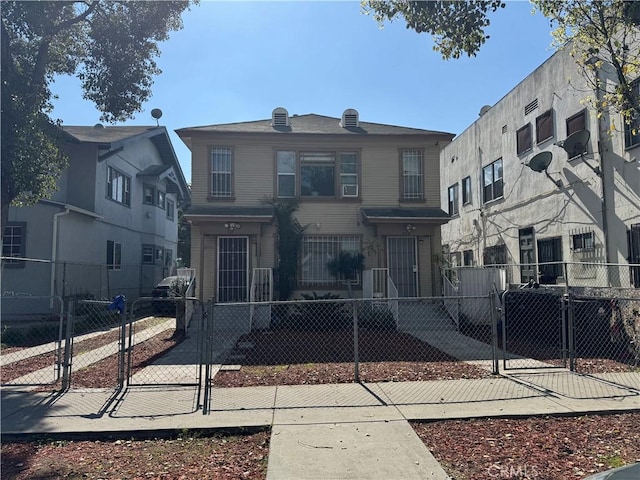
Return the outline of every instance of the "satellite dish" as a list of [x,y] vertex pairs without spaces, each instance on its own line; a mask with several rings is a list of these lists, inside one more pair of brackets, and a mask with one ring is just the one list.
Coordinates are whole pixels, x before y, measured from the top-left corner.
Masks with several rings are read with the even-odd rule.
[[570,156],[570,157],[574,157],[583,153],[586,151],[586,147],[590,137],[590,131],[585,129],[586,130],[580,130],[573,133],[563,142],[562,147]]
[[547,151],[544,151],[537,154],[531,158],[528,164],[529,168],[536,172],[541,172],[546,171],[550,164],[553,156],[551,152]]
[[151,115],[152,117],[157,120],[161,118],[163,113],[161,109],[155,108],[153,110],[152,108]]

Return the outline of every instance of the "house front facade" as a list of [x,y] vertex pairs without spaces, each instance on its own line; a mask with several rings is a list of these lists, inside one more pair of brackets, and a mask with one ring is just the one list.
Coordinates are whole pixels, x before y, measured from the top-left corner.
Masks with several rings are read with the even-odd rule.
[[150,293],[153,287],[175,267],[178,229],[178,204],[189,202],[190,193],[165,127],[142,126],[106,127],[99,124],[95,126],[66,126],[68,164],[58,181],[58,189],[51,198],[27,207],[10,207],[8,220],[3,239],[3,290],[18,294],[70,296],[88,294],[100,299],[124,293],[129,299]]
[[[542,283],[600,286],[640,287],[640,270],[623,266],[640,262],[640,120],[625,125],[621,115],[610,111],[600,115],[588,107],[587,97],[598,98],[599,92],[588,89],[568,50],[557,52],[493,106],[482,107],[479,118],[443,150],[441,158],[442,204],[453,219],[442,228],[443,242],[452,265],[514,264],[507,270],[509,283],[525,283],[532,280]],[[613,72],[601,69],[601,82],[616,82]],[[593,268],[592,263],[621,264],[620,268]],[[640,93],[640,83],[635,81],[636,94]]]
[[328,262],[342,251],[362,253],[365,257],[365,269],[386,269],[401,297],[431,296],[439,289],[437,266],[433,259],[440,251],[440,227],[449,217],[440,207],[439,192],[440,186],[438,162],[440,151],[453,137],[450,133],[362,122],[356,110],[347,109],[337,118],[313,114],[292,116],[283,108],[276,108],[268,120],[187,128],[176,131],[192,151],[192,204],[185,216],[191,224],[191,265],[197,272],[198,295],[203,299],[225,302],[250,300],[249,290],[258,272],[266,270],[276,274],[279,260],[277,227],[272,202],[296,200],[298,207],[293,216],[305,230],[298,252],[297,291],[334,292],[346,297],[343,284],[330,274]]

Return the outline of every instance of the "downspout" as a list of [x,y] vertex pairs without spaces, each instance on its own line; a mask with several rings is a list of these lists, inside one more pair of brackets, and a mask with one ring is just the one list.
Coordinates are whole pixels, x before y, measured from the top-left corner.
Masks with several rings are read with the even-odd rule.
[[52,249],[51,256],[51,266],[50,289],[50,295],[51,297],[55,296],[55,283],[56,273],[57,251],[58,223],[59,218],[67,215],[70,213],[70,209],[67,207],[64,212],[60,212],[53,215]]

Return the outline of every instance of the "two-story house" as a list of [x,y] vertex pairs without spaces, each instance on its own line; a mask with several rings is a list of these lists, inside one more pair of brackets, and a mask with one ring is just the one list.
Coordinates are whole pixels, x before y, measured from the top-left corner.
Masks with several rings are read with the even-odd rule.
[[175,266],[178,231],[177,205],[189,202],[190,194],[166,128],[151,126],[97,126],[66,126],[68,165],[58,180],[58,189],[50,199],[40,201],[34,206],[10,208],[3,239],[3,290],[34,295],[60,295],[90,294],[98,298],[108,298],[117,294],[125,294],[129,298],[150,293],[155,284]]
[[[564,283],[568,275],[572,285],[640,286],[640,272],[636,267],[607,268],[609,279],[599,276],[606,270],[590,267],[589,263],[640,264],[640,121],[626,125],[621,115],[606,111],[601,116],[588,107],[587,97],[598,98],[601,92],[588,88],[568,49],[558,51],[494,105],[483,107],[477,120],[443,149],[441,159],[442,203],[453,219],[442,228],[443,242],[454,265],[513,264],[508,270],[508,282],[524,283],[532,279],[544,283]],[[599,73],[601,82],[617,82],[614,73],[604,68]],[[635,81],[636,91],[639,95],[640,81]]]
[[363,122],[356,110],[348,109],[338,118],[314,114],[290,115],[285,108],[275,108],[270,119],[247,122],[185,128],[176,131],[192,152],[192,203],[185,217],[191,222],[191,265],[197,272],[200,298],[221,301],[244,301],[249,299],[248,291],[255,269],[275,269],[278,264],[277,240],[272,206],[264,204],[263,199],[298,199],[295,217],[305,228],[299,254],[297,288],[302,291],[335,291],[344,288],[330,273],[327,263],[341,251],[360,252],[365,255],[366,268],[387,268],[400,297],[431,296],[439,290],[437,266],[434,257],[440,253],[440,227],[449,217],[440,207],[439,155],[441,150],[454,137],[450,133]]

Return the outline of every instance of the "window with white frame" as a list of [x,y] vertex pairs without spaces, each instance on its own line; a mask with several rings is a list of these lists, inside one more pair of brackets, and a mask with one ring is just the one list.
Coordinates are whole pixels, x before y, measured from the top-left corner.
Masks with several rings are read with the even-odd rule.
[[279,151],[276,153],[277,171],[277,196],[281,198],[288,198],[295,197],[296,187],[296,153],[292,151]]
[[142,263],[145,264],[153,264],[154,262],[154,256],[155,246],[153,245],[143,245],[142,248]]
[[162,190],[157,190],[157,206],[163,209],[165,209],[165,192],[160,191]]
[[122,247],[121,243],[109,240],[107,242],[107,249],[106,262],[108,270],[121,270],[121,261]]
[[333,152],[301,152],[300,157],[301,187],[301,196],[322,197],[335,197],[335,169],[336,157]]
[[462,180],[462,204],[465,205],[470,203],[471,201],[471,178],[472,177],[468,176]]
[[125,175],[121,172],[109,166],[107,169],[107,198],[128,206],[130,205],[130,198],[131,178]]
[[361,253],[361,241],[360,237],[347,236],[343,237],[339,236],[321,236],[307,235],[303,237],[301,248],[301,266],[299,283],[304,286],[317,285],[332,285],[336,284],[338,280],[329,272],[328,262],[338,255],[340,251],[345,251],[355,253]]
[[172,200],[168,199],[166,201],[166,218],[170,220],[171,221],[173,221],[175,217],[175,204]]
[[151,205],[155,205],[156,193],[156,191],[154,187],[150,185],[144,185],[143,190],[143,203],[146,204]]
[[212,197],[229,198],[233,196],[233,176],[233,153],[231,148],[227,147],[213,147],[211,154],[211,188],[210,193]]
[[459,214],[458,199],[458,193],[459,187],[457,183],[448,188],[448,209],[449,215],[453,216]]
[[21,257],[25,258],[25,239],[26,223],[21,222],[19,223],[7,223],[3,232],[2,255],[4,258],[3,262],[5,266],[18,267],[24,267],[24,262],[16,259]]
[[422,199],[424,195],[423,188],[424,181],[423,176],[423,152],[420,150],[403,150],[401,154],[402,172],[402,191],[401,196],[405,199]]
[[503,197],[503,163],[502,159],[499,159],[483,168],[483,201],[484,203]]
[[340,195],[343,197],[358,197],[359,193],[358,182],[358,157],[356,152],[344,152],[340,154]]

